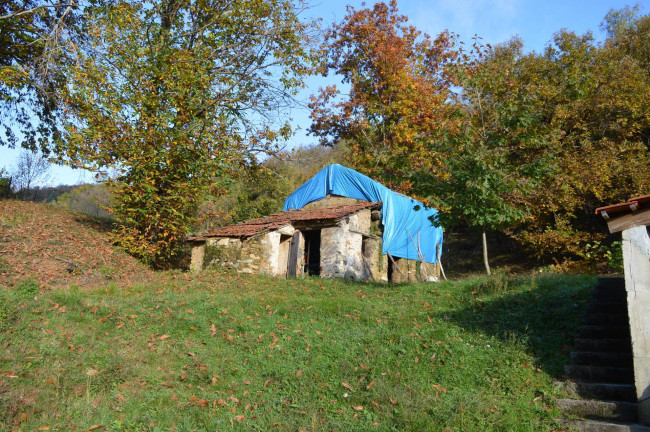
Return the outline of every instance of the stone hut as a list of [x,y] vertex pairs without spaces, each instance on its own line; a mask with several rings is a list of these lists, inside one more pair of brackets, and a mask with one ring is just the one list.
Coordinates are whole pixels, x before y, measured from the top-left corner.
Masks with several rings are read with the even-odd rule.
[[217,229],[189,239],[193,246],[191,267],[195,270],[214,265],[234,269],[241,273],[258,273],[289,277],[311,275],[329,278],[334,277],[361,280],[400,282],[429,281],[436,280],[441,271],[440,258],[442,251],[442,228],[434,225],[437,211],[420,202],[393,191],[366,176],[340,165],[329,165],[301,186],[286,199],[281,213]]
[[298,210],[291,210],[217,229],[189,239],[193,246],[191,266],[194,271],[211,266],[218,266],[235,270],[240,273],[255,274],[266,274],[283,277],[310,275],[331,278],[347,278],[357,280],[387,280],[387,266],[381,254],[381,233],[380,216],[381,202],[358,202],[343,198],[329,202],[330,206],[323,206],[324,202]]

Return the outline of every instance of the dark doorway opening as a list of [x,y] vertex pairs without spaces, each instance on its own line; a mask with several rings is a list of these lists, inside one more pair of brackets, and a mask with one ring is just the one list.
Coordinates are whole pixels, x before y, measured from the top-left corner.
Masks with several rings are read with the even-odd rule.
[[305,238],[304,257],[304,274],[312,276],[319,276],[321,271],[320,258],[321,230],[303,231],[304,240]]

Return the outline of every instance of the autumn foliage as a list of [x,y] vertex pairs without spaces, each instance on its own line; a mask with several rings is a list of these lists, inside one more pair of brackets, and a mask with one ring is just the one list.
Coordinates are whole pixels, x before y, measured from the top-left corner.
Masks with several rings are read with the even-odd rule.
[[594,208],[650,191],[650,178],[647,174],[650,129],[648,108],[650,73],[648,62],[650,17],[635,16],[624,21],[615,21],[630,14],[609,13],[604,26],[612,30],[603,45],[596,42],[590,33],[581,36],[562,29],[542,53],[525,53],[522,41],[515,39],[496,46],[483,45],[478,37],[468,48],[446,31],[434,39],[407,24],[394,1],[359,10],[348,8],[348,15],[328,31],[323,47],[324,59],[321,71],[341,74],[344,87],[349,86],[348,96],[333,86],[322,89],[312,100],[312,131],[326,143],[344,140],[354,151],[355,167],[399,190],[410,193],[441,209],[440,223],[446,226],[465,224],[480,230],[500,230],[519,240],[536,257],[548,260],[584,259],[587,242],[603,240],[602,225],[593,214]]
[[450,96],[450,81],[444,65],[455,60],[459,53],[454,48],[454,36],[446,31],[433,40],[407,24],[407,17],[398,14],[396,0],[388,4],[378,3],[371,9],[356,10],[350,6],[342,23],[333,25],[326,34],[320,71],[324,74],[335,73],[342,77],[343,85],[350,89],[343,92],[335,86],[328,86],[312,99],[310,105],[313,124],[309,130],[327,144],[343,141],[352,149],[354,165],[394,189],[407,192],[411,188],[413,170],[426,169],[437,164],[440,156],[427,145],[455,127],[453,108],[445,102]]

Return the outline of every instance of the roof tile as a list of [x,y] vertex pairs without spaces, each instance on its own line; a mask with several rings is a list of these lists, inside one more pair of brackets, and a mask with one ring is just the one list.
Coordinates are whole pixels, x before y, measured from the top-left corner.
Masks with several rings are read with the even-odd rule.
[[191,241],[199,241],[214,237],[249,237],[267,231],[276,229],[291,223],[298,222],[318,221],[338,219],[355,213],[365,209],[381,207],[382,202],[362,202],[364,203],[342,205],[324,208],[291,210],[285,211],[260,218],[250,220],[237,224],[223,227],[212,230],[205,234],[188,238]]

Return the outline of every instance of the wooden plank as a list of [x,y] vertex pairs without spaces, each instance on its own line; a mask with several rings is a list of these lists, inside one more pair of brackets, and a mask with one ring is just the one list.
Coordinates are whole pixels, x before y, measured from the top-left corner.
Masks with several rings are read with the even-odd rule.
[[297,273],[297,266],[299,245],[300,233],[299,231],[296,231],[293,236],[290,244],[287,271],[287,277],[296,277]]
[[364,233],[359,231],[351,230],[350,228],[349,232],[356,234],[359,234],[365,237],[382,240],[382,237],[372,234],[368,233]]
[[634,213],[627,214],[616,218],[613,217],[607,222],[610,233],[620,232],[626,229],[632,228],[636,226],[646,225],[650,225],[650,208],[642,210],[640,210]]

